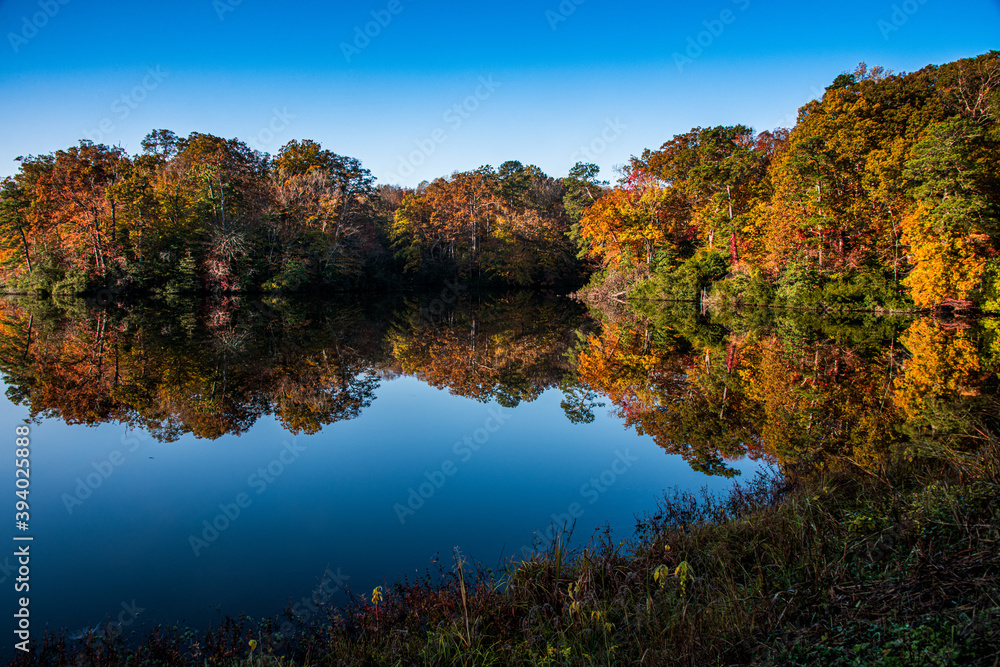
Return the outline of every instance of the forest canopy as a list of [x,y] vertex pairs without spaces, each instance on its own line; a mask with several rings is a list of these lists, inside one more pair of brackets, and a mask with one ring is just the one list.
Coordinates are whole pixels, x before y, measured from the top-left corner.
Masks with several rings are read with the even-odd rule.
[[194,132],[184,138],[162,128],[148,134],[138,155],[90,141],[51,154],[18,158],[20,170],[0,187],[0,278],[7,293],[79,293],[103,289],[169,296],[189,292],[292,292],[308,289],[346,291],[457,279],[472,285],[575,288],[590,278],[590,295],[789,306],[826,309],[1000,308],[1000,208],[1000,52],[902,74],[863,65],[836,78],[823,95],[800,109],[796,127],[758,132],[744,125],[694,128],[632,158],[613,187],[598,180],[599,166],[579,163],[560,179],[517,161],[451,174],[413,189],[379,184],[358,159],[340,155],[311,140],[291,141],[273,156],[250,149],[243,141]]
[[1000,52],[900,75],[861,64],[854,73],[839,76],[822,97],[803,106],[794,129],[757,133],[745,126],[696,128],[632,159],[622,183],[584,214],[580,226],[585,254],[605,268],[593,284],[631,287],[635,296],[692,300],[705,296],[724,302],[834,309],[906,309],[942,307],[998,309],[1000,221]]
[[563,206],[564,197],[572,205],[583,186],[575,178],[553,179],[536,167],[512,161],[438,179],[415,190],[377,184],[358,159],[337,154],[310,140],[289,142],[274,157],[253,150],[241,141],[195,132],[183,138],[168,130],[155,130],[144,139],[140,156],[88,141],[48,155],[21,157],[19,174],[4,181],[0,203],[0,258],[6,291],[33,293],[81,293],[100,288],[173,294],[192,292],[292,292],[309,287],[337,290],[454,278],[486,285],[580,284],[581,268],[569,233],[574,219]]

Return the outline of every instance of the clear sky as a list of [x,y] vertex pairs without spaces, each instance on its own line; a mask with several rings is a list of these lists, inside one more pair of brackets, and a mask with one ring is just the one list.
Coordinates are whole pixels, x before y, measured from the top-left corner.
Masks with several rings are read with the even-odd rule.
[[48,153],[88,138],[139,153],[141,138],[153,128],[207,132],[240,139],[272,155],[289,139],[314,139],[338,153],[359,157],[380,181],[410,185],[455,171],[516,159],[562,177],[576,161],[596,162],[610,180],[614,166],[695,126],[743,123],[760,130],[793,125],[797,108],[823,91],[836,75],[863,61],[901,73],[1000,48],[1000,0],[853,0],[823,3],[779,0],[714,0],[710,2],[613,2],[609,0],[513,0],[458,3],[423,0],[349,0],[338,2],[235,0],[176,0],[169,2],[54,0],[0,0],[0,176],[15,173],[17,155]]

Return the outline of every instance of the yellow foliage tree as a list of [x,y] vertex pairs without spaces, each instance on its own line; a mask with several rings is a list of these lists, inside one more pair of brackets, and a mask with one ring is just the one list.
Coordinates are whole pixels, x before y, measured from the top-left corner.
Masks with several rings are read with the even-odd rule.
[[903,241],[911,247],[910,259],[913,266],[911,273],[904,281],[917,305],[922,308],[930,308],[949,301],[967,302],[972,292],[980,286],[987,262],[982,255],[984,237],[969,235],[957,230],[939,230],[930,209],[926,204],[920,204],[904,217],[902,223]]

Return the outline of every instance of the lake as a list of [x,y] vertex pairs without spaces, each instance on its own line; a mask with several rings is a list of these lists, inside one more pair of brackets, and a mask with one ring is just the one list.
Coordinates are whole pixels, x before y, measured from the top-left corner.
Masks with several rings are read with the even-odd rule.
[[[137,630],[154,624],[204,626],[229,615],[274,616],[287,607],[306,615],[312,598],[340,602],[407,577],[437,576],[454,568],[453,548],[485,567],[497,568],[550,545],[552,536],[571,529],[570,546],[582,547],[606,529],[614,540],[630,539],[638,516],[653,514],[667,490],[720,493],[757,474],[814,467],[835,458],[875,471],[905,443],[907,457],[941,444],[948,433],[973,433],[977,416],[995,395],[1000,346],[997,323],[756,310],[706,315],[691,307],[646,304],[626,312],[591,310],[568,298],[524,292],[478,293],[447,288],[440,292],[361,299],[252,301],[227,298],[99,305],[78,300],[7,300],[0,311],[0,361],[7,394],[0,407],[12,446],[19,423],[31,428],[31,597],[34,622],[76,633],[107,623]],[[14,486],[13,456],[6,458],[4,473]],[[11,580],[10,556],[0,574]]]
[[[294,302],[179,301],[153,308],[136,304],[102,307],[81,301],[7,301],[2,310],[2,365],[6,396],[0,409],[13,446],[15,425],[31,424],[31,600],[36,625],[77,632],[111,622],[135,629],[153,624],[204,626],[226,615],[271,616],[321,591],[340,601],[347,590],[365,595],[398,579],[451,570],[455,546],[469,559],[493,568],[548,544],[555,526],[573,528],[572,545],[584,545],[606,525],[619,540],[630,537],[637,514],[654,511],[666,488],[726,490],[736,473],[750,477],[767,463],[734,456],[725,475],[705,474],[628,423],[630,416],[578,378],[575,357],[603,328],[582,306],[567,299],[523,293],[452,295],[448,292],[364,301]],[[13,458],[7,457],[4,472],[13,488]]]

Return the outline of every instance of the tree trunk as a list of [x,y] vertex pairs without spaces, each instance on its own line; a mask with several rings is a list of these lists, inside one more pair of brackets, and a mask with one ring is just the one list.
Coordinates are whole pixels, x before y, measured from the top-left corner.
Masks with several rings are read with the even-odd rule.
[[221,211],[222,229],[224,233],[226,230],[226,209],[224,187],[220,178],[220,191]]
[[33,314],[29,316],[29,322],[25,345],[24,350],[22,356],[22,363],[26,360],[30,349],[32,332],[33,326]]
[[19,226],[18,230],[22,239],[23,246],[29,274],[30,275],[32,271],[32,263],[30,257],[29,249],[25,234],[23,228]]
[[97,265],[101,273],[103,286],[107,288],[107,281],[105,264],[102,245],[100,241],[99,222],[96,215],[93,222],[94,238],[94,248]]

